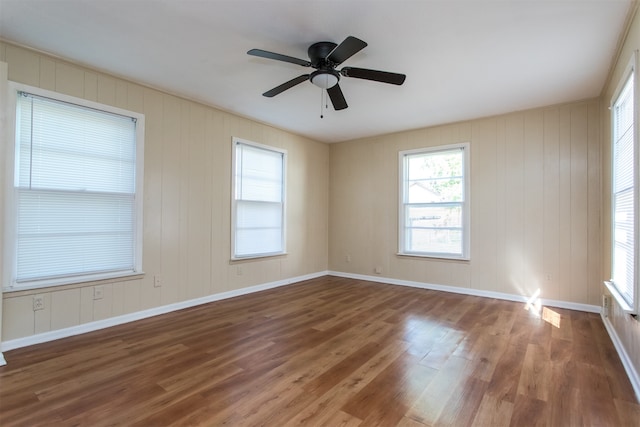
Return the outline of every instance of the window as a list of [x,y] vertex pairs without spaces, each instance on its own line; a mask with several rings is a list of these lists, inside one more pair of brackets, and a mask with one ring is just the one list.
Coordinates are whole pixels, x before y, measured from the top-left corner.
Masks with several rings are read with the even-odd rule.
[[233,142],[234,146],[233,198],[232,211],[233,218],[232,259],[252,258],[276,255],[285,253],[285,187],[286,151],[281,150],[234,138]]
[[469,259],[469,219],[468,196],[469,144],[457,144],[448,146],[400,152],[400,179],[399,254],[406,255],[460,259]]
[[48,286],[101,279],[141,273],[142,157],[144,116],[34,88],[12,85],[15,102],[15,138],[13,172],[8,228],[10,235],[11,277],[9,282],[11,289]]
[[633,313],[637,313],[638,305],[636,264],[638,260],[635,244],[638,234],[638,220],[636,214],[638,210],[637,190],[638,176],[637,168],[638,160],[637,146],[635,88],[634,89],[635,74],[632,66],[628,72],[621,89],[617,91],[611,108],[612,114],[612,219],[612,277],[608,286],[624,310]]

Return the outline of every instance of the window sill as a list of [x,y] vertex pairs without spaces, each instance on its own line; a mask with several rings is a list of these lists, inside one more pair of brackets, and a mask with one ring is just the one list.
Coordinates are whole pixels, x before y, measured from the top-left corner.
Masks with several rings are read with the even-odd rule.
[[59,291],[93,286],[110,283],[115,283],[140,279],[145,276],[145,272],[131,272],[121,274],[101,275],[78,277],[76,281],[72,277],[60,279],[54,282],[50,281],[39,283],[32,283],[27,285],[21,286],[6,287],[2,289],[4,294],[13,294],[10,296],[15,296],[28,295],[38,293],[44,290],[51,291]]
[[463,257],[449,256],[434,254],[424,254],[404,253],[396,253],[397,256],[402,257],[417,258],[430,259],[444,261],[463,261],[467,262],[470,261],[470,257]]
[[629,314],[636,315],[638,310],[634,310],[626,301],[618,291],[611,281],[604,281],[605,286],[614,298],[618,304],[624,312]]
[[262,260],[272,258],[279,258],[288,256],[286,252],[269,254],[262,255],[258,255],[243,257],[232,257],[229,262],[231,264],[246,262]]

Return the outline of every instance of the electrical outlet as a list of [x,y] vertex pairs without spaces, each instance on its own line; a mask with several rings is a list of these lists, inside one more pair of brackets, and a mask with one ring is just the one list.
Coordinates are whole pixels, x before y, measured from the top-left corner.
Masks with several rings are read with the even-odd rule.
[[33,298],[33,311],[37,311],[42,310],[45,308],[44,296],[42,295],[35,295]]
[[352,262],[351,261],[351,255],[349,254],[348,253],[345,257],[345,261],[348,263]]
[[239,265],[238,265],[236,269],[236,272],[238,276],[242,276],[243,274],[243,267]]
[[93,298],[94,300],[98,300],[103,299],[104,295],[104,289],[102,285],[98,285],[100,286],[96,286],[93,288],[94,292]]
[[162,279],[160,275],[155,275],[154,278],[154,287],[157,288],[161,287],[162,285]]
[[375,269],[375,273],[377,274],[381,274],[383,270],[381,266],[376,266]]

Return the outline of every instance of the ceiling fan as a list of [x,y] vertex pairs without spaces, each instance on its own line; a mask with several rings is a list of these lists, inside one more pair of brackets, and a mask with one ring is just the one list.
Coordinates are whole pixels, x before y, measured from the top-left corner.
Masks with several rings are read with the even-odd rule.
[[344,67],[339,70],[335,68],[368,45],[367,43],[353,36],[349,36],[340,44],[325,41],[312,44],[308,49],[309,61],[289,56],[258,49],[250,49],[247,54],[259,57],[287,62],[316,69],[312,73],[301,75],[282,84],[264,93],[264,97],[272,97],[307,80],[319,87],[326,90],[335,110],[341,110],[348,107],[346,101],[338,83],[341,77],[351,77],[398,85],[403,85],[406,75],[382,71],[351,67]]

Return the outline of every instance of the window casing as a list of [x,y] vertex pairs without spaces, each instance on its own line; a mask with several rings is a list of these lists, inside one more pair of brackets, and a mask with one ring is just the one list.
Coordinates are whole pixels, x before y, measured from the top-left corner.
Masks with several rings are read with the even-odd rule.
[[607,284],[612,293],[624,310],[634,314],[638,314],[638,253],[637,249],[638,233],[638,141],[637,104],[635,62],[635,57],[627,70],[619,88],[615,93],[611,108],[612,121],[612,254],[611,280]]
[[232,259],[242,259],[262,257],[284,254],[286,250],[285,217],[286,173],[286,151],[239,139],[233,137],[232,212]]
[[399,153],[400,188],[399,235],[399,254],[404,255],[467,260],[469,256],[469,144],[465,143],[423,149],[403,151]]
[[10,111],[14,125],[14,143],[7,158],[7,168],[13,173],[9,181],[6,228],[7,234],[4,284],[7,291],[61,285],[142,274],[142,174],[144,127],[144,115],[10,82]]

